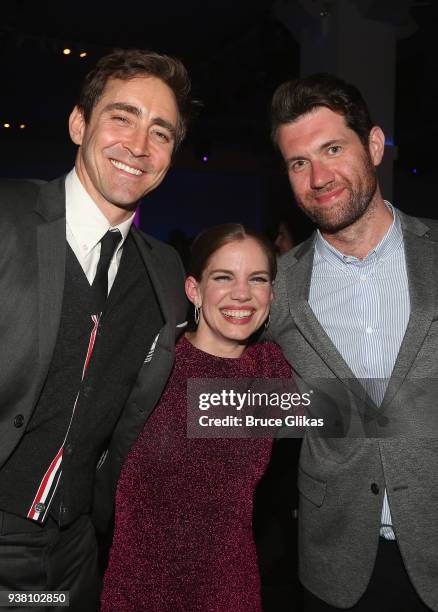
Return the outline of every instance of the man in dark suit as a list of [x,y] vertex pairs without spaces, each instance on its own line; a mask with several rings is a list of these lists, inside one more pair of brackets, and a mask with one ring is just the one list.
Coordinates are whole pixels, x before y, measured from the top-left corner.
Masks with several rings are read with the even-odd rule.
[[384,134],[372,122],[366,105],[358,89],[333,76],[321,74],[282,84],[276,91],[272,102],[273,137],[285,161],[289,178],[298,206],[317,224],[317,232],[282,258],[271,313],[271,332],[293,367],[298,384],[311,389],[338,390],[349,399],[348,409],[343,414],[335,398],[324,405],[326,417],[334,410],[343,427],[330,437],[319,437],[310,428],[303,439],[299,469],[299,553],[300,579],[304,586],[304,610],[352,609],[356,612],[380,611],[409,612],[438,608],[438,532],[436,512],[438,501],[438,434],[431,383],[437,378],[438,324],[437,297],[438,223],[407,216],[382,199],[376,172],[384,152]]
[[96,570],[96,537],[90,518],[92,511],[96,525],[103,533],[111,522],[115,488],[122,462],[160,396],[172,368],[175,339],[184,326],[186,303],[183,290],[184,271],[174,250],[137,230],[132,224],[139,200],[159,185],[169,169],[173,153],[185,135],[190,84],[186,70],[178,60],[150,52],[131,50],[115,52],[101,59],[86,78],[76,107],[70,117],[70,136],[78,146],[75,168],[66,176],[44,185],[28,181],[4,181],[0,187],[2,240],[0,248],[1,338],[0,372],[0,590],[61,590],[70,592],[70,610],[97,610],[99,583]]

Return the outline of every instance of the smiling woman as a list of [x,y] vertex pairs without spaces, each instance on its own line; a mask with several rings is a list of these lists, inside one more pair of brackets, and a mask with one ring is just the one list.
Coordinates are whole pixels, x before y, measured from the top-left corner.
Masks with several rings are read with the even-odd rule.
[[186,294],[199,312],[199,323],[196,332],[188,336],[191,343],[202,350],[218,356],[227,357],[240,357],[251,335],[259,329],[268,316],[271,301],[273,297],[272,283],[276,273],[276,260],[271,247],[263,237],[256,232],[239,224],[225,224],[208,229],[199,235],[193,244],[190,274],[186,281]]
[[117,492],[115,534],[104,584],[101,610],[126,612],[139,610],[204,612],[211,609],[220,612],[261,612],[260,582],[252,526],[254,491],[269,462],[272,440],[265,438],[187,438],[187,381],[193,378],[289,378],[290,370],[277,346],[267,342],[250,342],[267,319],[272,297],[272,284],[276,271],[276,260],[271,248],[262,236],[238,224],[226,224],[206,230],[194,242],[189,276],[186,282],[186,294],[199,310],[199,323],[196,331],[188,334],[177,344],[175,367],[161,400],[125,462]]

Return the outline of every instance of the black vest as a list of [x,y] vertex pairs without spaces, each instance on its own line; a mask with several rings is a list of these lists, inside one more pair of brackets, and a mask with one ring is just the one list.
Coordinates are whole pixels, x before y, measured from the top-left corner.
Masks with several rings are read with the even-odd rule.
[[[150,347],[163,323],[163,318],[147,272],[133,238],[129,235],[125,243],[118,273],[105,306],[91,358],[82,382],[82,372],[92,327],[90,286],[81,267],[71,249],[67,246],[66,273],[60,327],[47,380],[22,440],[0,472],[0,509],[23,516],[27,515],[42,478],[66,437],[61,467],[62,473],[55,495],[50,504],[50,515],[61,524],[67,524],[79,516],[90,511],[94,474],[97,462],[105,448]],[[72,411],[79,390],[79,394],[72,421]]]

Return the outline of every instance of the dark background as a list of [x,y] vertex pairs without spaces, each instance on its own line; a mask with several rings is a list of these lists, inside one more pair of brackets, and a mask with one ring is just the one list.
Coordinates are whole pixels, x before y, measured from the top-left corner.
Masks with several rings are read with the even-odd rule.
[[[141,226],[150,233],[166,240],[170,231],[181,228],[189,237],[205,226],[224,221],[244,221],[263,229],[272,236],[279,218],[290,215],[299,240],[310,231],[310,226],[296,210],[282,166],[269,141],[268,108],[273,91],[280,82],[299,75],[300,48],[292,33],[276,18],[275,2],[268,0],[164,0],[160,2],[95,2],[78,0],[74,3],[47,1],[13,0],[2,6],[0,33],[0,59],[2,82],[0,113],[0,176],[51,179],[70,169],[74,159],[74,146],[68,141],[67,118],[75,102],[81,79],[99,57],[117,46],[148,48],[180,57],[188,67],[193,81],[193,93],[204,105],[162,186],[146,198],[141,210]],[[394,203],[405,211],[425,216],[437,217],[435,198],[438,182],[435,170],[438,133],[437,50],[438,1],[406,2],[408,17],[400,25],[397,45],[395,135],[398,157],[394,169]],[[381,0],[377,4],[386,10],[389,18],[399,4],[390,0]],[[66,57],[62,52],[63,47],[71,47],[72,53]],[[81,51],[88,52],[85,58],[78,57]]]

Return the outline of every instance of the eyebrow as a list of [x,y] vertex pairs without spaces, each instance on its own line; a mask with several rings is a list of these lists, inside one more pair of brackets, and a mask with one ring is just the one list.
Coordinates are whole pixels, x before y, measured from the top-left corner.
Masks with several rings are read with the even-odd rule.
[[126,112],[134,115],[138,117],[142,117],[142,111],[137,107],[133,105],[125,103],[118,102],[112,103],[105,106],[104,110],[107,111],[118,110]]
[[[143,116],[142,110],[136,106],[129,104],[120,102],[116,102],[107,105],[103,110],[109,112],[115,110],[123,111],[133,115],[139,118]],[[156,125],[164,128],[168,130],[175,139],[176,133],[176,129],[174,125],[170,122],[160,117],[157,117],[152,120],[152,125]]]

